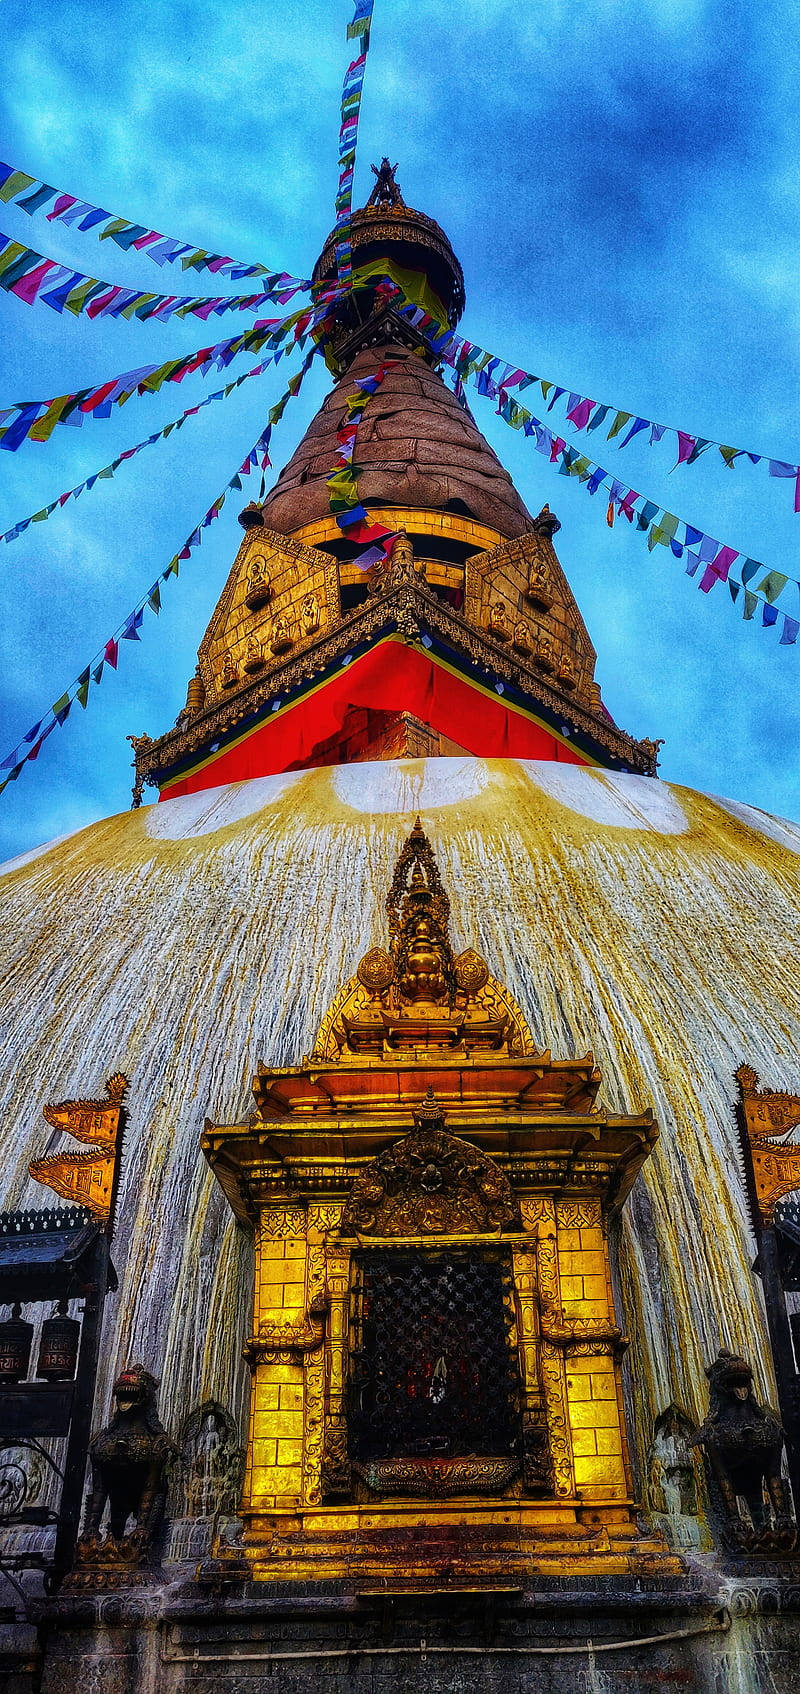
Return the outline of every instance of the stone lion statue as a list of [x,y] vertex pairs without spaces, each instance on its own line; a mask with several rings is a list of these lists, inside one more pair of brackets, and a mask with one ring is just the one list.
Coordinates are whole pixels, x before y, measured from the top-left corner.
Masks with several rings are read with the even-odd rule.
[[[147,1562],[164,1514],[167,1490],[167,1465],[177,1451],[158,1419],[156,1397],[158,1382],[142,1365],[127,1366],[114,1383],[113,1394],[116,1409],[107,1427],[98,1433],[90,1443],[91,1485],[83,1534],[77,1546],[78,1563],[115,1562],[134,1564]],[[107,1536],[101,1540],[100,1530],[106,1503],[109,1511]]]

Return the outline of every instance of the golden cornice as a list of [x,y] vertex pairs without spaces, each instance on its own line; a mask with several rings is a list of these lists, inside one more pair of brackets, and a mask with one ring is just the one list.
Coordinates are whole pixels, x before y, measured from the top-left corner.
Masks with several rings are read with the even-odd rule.
[[[413,1128],[413,1110],[388,1112],[381,1102],[367,1098],[356,1113],[344,1105],[341,1113],[325,1121],[316,1116],[225,1125],[206,1121],[201,1147],[239,1221],[252,1228],[264,1204],[308,1205],[321,1199],[346,1198],[355,1175],[379,1153]],[[441,1071],[425,1072],[447,1110],[447,1127],[454,1135],[464,1137],[497,1162],[518,1194],[535,1192],[586,1204],[594,1196],[610,1209],[621,1207],[659,1134],[651,1111],[627,1117],[600,1112],[591,1116],[549,1110],[504,1111],[490,1098],[469,1113],[443,1095]]]

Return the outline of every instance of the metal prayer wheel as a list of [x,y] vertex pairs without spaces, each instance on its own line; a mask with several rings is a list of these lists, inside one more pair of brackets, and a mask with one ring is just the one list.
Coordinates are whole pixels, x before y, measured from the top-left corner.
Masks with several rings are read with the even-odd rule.
[[71,1381],[75,1375],[77,1364],[80,1335],[80,1322],[67,1316],[67,1301],[61,1300],[56,1312],[44,1321],[42,1325],[36,1377],[52,1381]]
[[33,1325],[21,1318],[21,1304],[17,1302],[13,1304],[11,1317],[0,1324],[0,1384],[17,1382],[26,1379],[31,1353],[33,1334]]

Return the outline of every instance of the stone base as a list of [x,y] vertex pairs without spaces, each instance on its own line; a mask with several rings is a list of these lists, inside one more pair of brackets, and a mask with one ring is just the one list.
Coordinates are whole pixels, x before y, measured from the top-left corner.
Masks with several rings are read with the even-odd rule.
[[683,1694],[794,1694],[800,1682],[800,1586],[788,1575],[740,1580],[698,1571],[676,1580],[597,1578],[590,1588],[555,1579],[517,1590],[365,1596],[334,1586],[248,1584],[235,1598],[206,1594],[190,1579],[114,1596],[64,1596],[41,1606],[38,1621],[42,1654],[38,1694],[238,1694],[403,1694],[416,1685],[432,1694],[634,1694],[675,1687]]

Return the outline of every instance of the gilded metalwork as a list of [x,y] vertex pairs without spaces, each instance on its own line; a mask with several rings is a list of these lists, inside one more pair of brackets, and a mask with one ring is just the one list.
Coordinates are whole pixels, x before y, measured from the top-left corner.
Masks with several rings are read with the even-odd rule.
[[519,1205],[501,1168],[471,1144],[444,1132],[444,1117],[431,1092],[416,1115],[414,1132],[382,1153],[356,1179],[341,1221],[344,1234],[408,1237],[439,1234],[458,1235],[482,1234],[521,1226]]
[[[159,773],[220,740],[262,707],[293,692],[345,657],[355,647],[391,627],[423,626],[485,668],[488,663],[499,681],[517,686],[537,698],[550,710],[566,716],[576,732],[588,736],[614,760],[623,762],[633,773],[656,774],[657,749],[652,742],[637,741],[608,721],[588,685],[584,698],[580,687],[569,696],[545,678],[532,659],[514,651],[510,643],[495,642],[481,631],[479,616],[474,628],[466,604],[462,615],[443,605],[419,574],[392,585],[380,597],[371,599],[340,618],[337,561],[317,549],[306,548],[285,536],[274,536],[283,547],[313,554],[322,562],[326,585],[326,605],[335,607],[335,615],[286,659],[275,659],[254,678],[245,678],[231,656],[212,662],[210,648],[212,633],[220,629],[219,641],[224,639],[222,626],[234,593],[238,565],[256,531],[243,541],[240,554],[199,653],[206,703],[204,710],[188,722],[182,715],[175,729],[136,750],[136,772],[141,783],[157,782]],[[391,519],[395,514],[390,508],[374,510],[375,521]],[[305,597],[309,577],[298,581]]]
[[30,1175],[64,1198],[86,1207],[108,1227],[112,1221],[123,1129],[123,1099],[129,1083],[123,1073],[115,1073],[106,1083],[106,1099],[79,1099],[44,1105],[42,1114],[51,1126],[66,1131],[76,1140],[88,1145],[91,1151],[83,1152],[62,1151],[32,1161],[29,1166]]
[[776,1202],[800,1187],[800,1142],[780,1142],[775,1138],[800,1126],[800,1096],[778,1091],[759,1089],[759,1077],[751,1067],[743,1065],[736,1072],[740,1093],[745,1156],[751,1163],[753,1197],[763,1224],[772,1224]]
[[[597,1102],[601,1078],[592,1055],[560,1061],[537,1049],[523,1017],[476,949],[451,946],[449,898],[430,844],[417,821],[402,849],[388,895],[386,944],[370,947],[324,1017],[312,1056],[297,1067],[259,1067],[253,1086],[257,1114],[238,1126],[207,1124],[203,1146],[238,1218],[256,1232],[251,1438],[243,1504],[248,1562],[263,1581],[328,1576],[376,1583],[430,1580],[431,1557],[411,1554],[410,1525],[450,1542],[463,1534],[457,1578],[467,1584],[533,1569],[609,1572],[667,1556],[642,1535],[630,1497],[620,1391],[621,1335],[610,1298],[606,1217],[621,1205],[657,1136],[652,1114],[611,1115]],[[481,1266],[492,1258],[502,1269],[502,1318],[480,1290]]]

